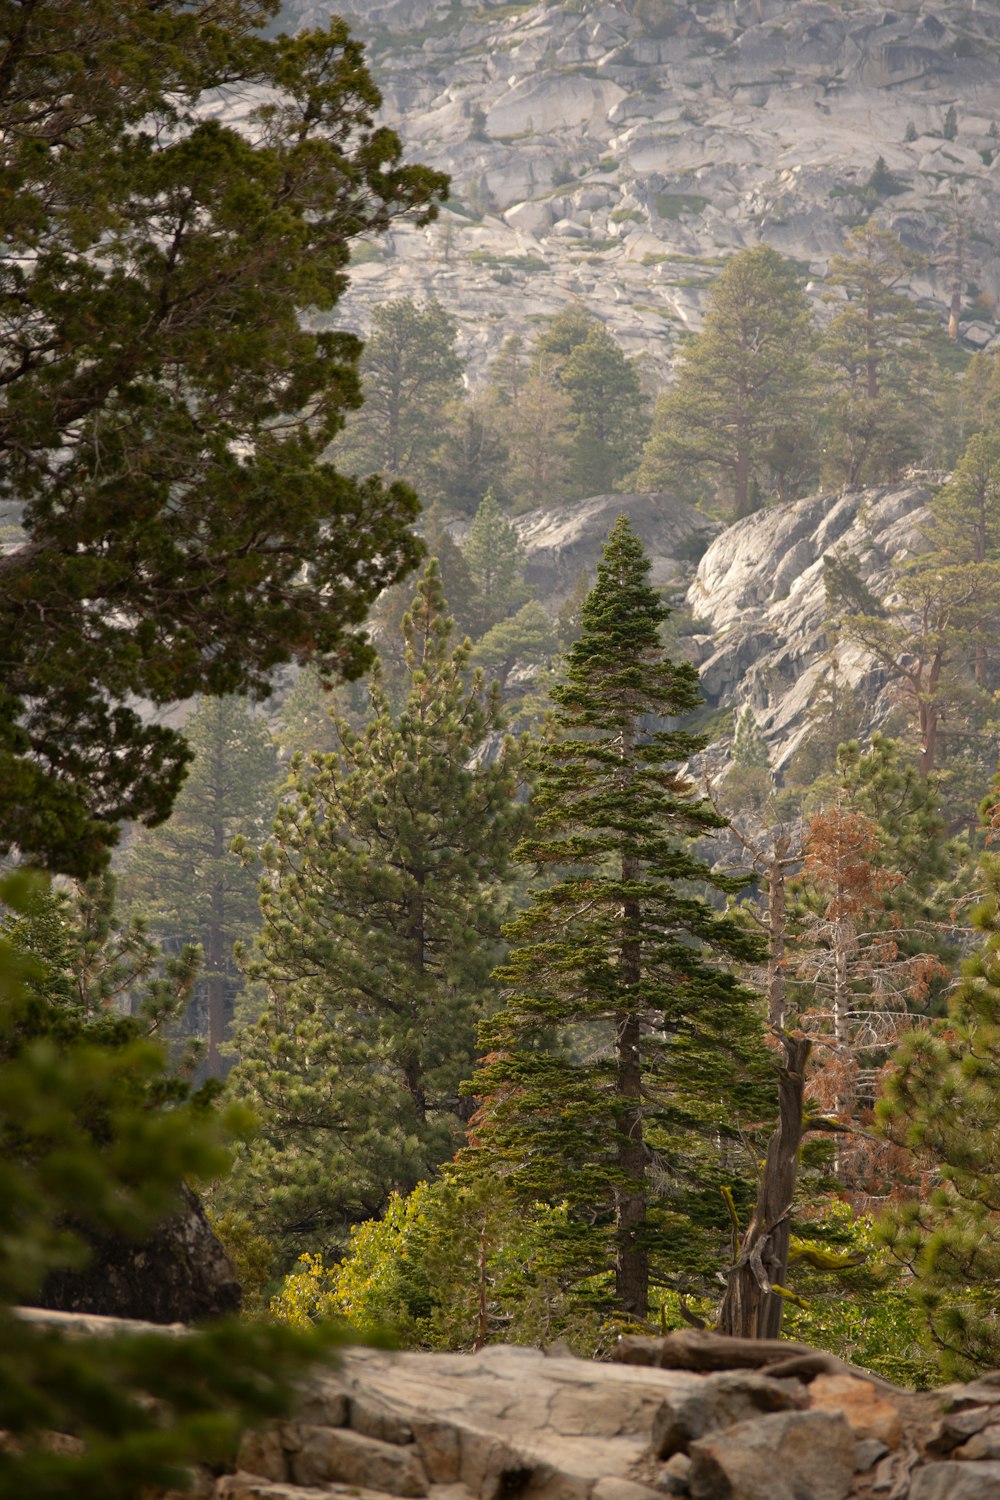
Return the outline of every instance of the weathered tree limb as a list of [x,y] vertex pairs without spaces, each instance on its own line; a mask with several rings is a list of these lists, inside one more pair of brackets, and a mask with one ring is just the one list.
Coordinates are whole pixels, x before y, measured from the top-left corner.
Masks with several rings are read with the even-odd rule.
[[718,1333],[753,1339],[778,1339],[784,1298],[772,1288],[786,1284],[790,1242],[790,1218],[803,1125],[805,1067],[811,1048],[810,1040],[775,1029],[784,1050],[784,1060],[778,1072],[779,1122],[768,1144],[757,1201],[737,1255],[728,1275],[728,1285],[720,1310],[717,1326]]

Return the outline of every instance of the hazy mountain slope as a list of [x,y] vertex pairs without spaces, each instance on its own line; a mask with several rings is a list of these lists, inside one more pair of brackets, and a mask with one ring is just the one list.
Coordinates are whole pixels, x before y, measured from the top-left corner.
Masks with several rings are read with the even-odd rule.
[[[686,8],[666,0],[620,0],[616,3],[480,4],[461,0],[286,0],[289,25],[315,23],[336,7],[369,42],[373,68],[385,96],[385,117],[401,131],[409,153],[452,173],[455,209],[426,231],[398,228],[370,262],[356,267],[346,316],[363,326],[373,300],[435,292],[462,320],[466,356],[477,366],[509,334],[581,296],[629,348],[666,366],[682,330],[698,326],[704,285],[726,252],[764,239],[820,276],[851,225],[874,214],[932,262],[911,291],[945,315],[954,273],[949,264],[955,216],[963,223],[963,335],[974,348],[992,340],[1000,280],[993,244],[1000,210],[1000,9],[993,3],[877,5],[705,0]],[[899,180],[897,193],[865,200],[863,190],[879,155]],[[956,138],[943,134],[949,107],[955,110]]]

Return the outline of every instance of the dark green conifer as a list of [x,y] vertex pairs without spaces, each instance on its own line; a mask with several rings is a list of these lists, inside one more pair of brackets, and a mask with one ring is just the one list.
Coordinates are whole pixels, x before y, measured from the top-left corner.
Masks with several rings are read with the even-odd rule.
[[492,1051],[473,1081],[481,1106],[471,1160],[507,1177],[522,1201],[568,1202],[580,1235],[577,1271],[587,1277],[615,1265],[616,1303],[626,1314],[646,1314],[651,1280],[708,1269],[713,1251],[699,1231],[717,1225],[725,1174],[719,1152],[757,1105],[761,1031],[753,996],[721,967],[720,959],[755,956],[756,942],[695,892],[700,884],[731,891],[741,883],[714,875],[689,844],[725,824],[675,765],[703,746],[703,739],[662,724],[691,710],[699,701],[696,670],[665,658],[659,632],[668,612],[648,582],[649,561],[624,516],[613,531],[582,613],[582,633],[567,655],[566,682],[551,692],[557,706],[553,734],[540,753],[534,802],[538,829],[519,846],[518,859],[552,875],[507,931],[517,947],[497,975],[505,987],[505,1008],[481,1028],[481,1043]]
[[[521,819],[512,749],[502,750],[496,694],[488,694],[481,672],[469,672],[470,644],[453,645],[436,563],[430,564],[403,627],[410,692],[395,716],[376,672],[371,685],[372,718],[361,734],[337,718],[338,750],[294,760],[286,796],[261,856],[263,933],[244,966],[267,987],[268,1002],[259,1020],[236,1037],[241,1059],[228,1080],[232,1093],[249,1101],[262,1120],[261,1134],[237,1164],[231,1201],[249,1212],[284,1252],[340,1248],[350,1222],[379,1214],[392,1190],[408,1190],[454,1152],[461,1139],[460,1080],[469,1073],[507,906],[502,881],[512,837]],[[498,754],[482,756],[491,735]]]

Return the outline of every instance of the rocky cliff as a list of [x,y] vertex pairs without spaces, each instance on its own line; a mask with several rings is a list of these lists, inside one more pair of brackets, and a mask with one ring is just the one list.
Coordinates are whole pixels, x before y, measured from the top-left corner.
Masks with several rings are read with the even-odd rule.
[[[851,492],[813,495],[792,503],[761,510],[724,530],[668,493],[609,495],[537,510],[515,520],[524,546],[526,577],[547,608],[555,610],[585,572],[592,581],[607,536],[619,513],[627,514],[652,560],[652,581],[689,614],[683,645],[699,668],[707,704],[738,710],[748,703],[771,748],[774,769],[785,767],[808,729],[807,712],[832,644],[824,579],[824,559],[842,554],[856,561],[859,576],[877,597],[890,597],[893,571],[928,547],[925,535],[931,489],[910,480],[901,484]],[[896,706],[894,691],[876,662],[860,648],[842,640],[836,653],[840,681],[859,691],[870,727],[883,727]]]
[[[660,1339],[624,1339],[609,1364],[576,1359],[564,1351],[491,1346],[475,1354],[391,1354],[364,1349],[348,1350],[338,1370],[318,1372],[302,1394],[295,1419],[243,1440],[235,1473],[194,1476],[200,1500],[503,1500],[653,1500],[666,1495],[717,1500],[993,1500],[1000,1491],[1000,1376],[987,1374],[972,1383],[921,1394],[909,1393],[793,1342],[737,1340],[689,1330]],[[103,1335],[144,1326],[25,1310],[21,1316],[65,1329]]]
[[[819,278],[851,226],[874,215],[930,261],[909,291],[944,317],[959,261],[963,292],[962,337],[976,349],[994,341],[1000,271],[992,249],[1000,201],[1000,13],[982,0],[940,0],[936,5],[769,0],[552,0],[534,4],[463,0],[285,0],[284,22],[293,29],[344,12],[369,42],[373,70],[385,96],[385,118],[401,131],[408,153],[452,174],[453,199],[437,224],[423,231],[400,225],[356,267],[341,318],[364,329],[373,303],[389,298],[437,294],[460,320],[464,356],[479,371],[507,333],[522,332],[579,296],[628,348],[665,369],[683,333],[699,326],[705,288],[726,252],[765,240]],[[878,191],[866,189],[879,155],[891,174]]]
[[[931,491],[919,484],[905,484],[838,494],[820,494],[756,513],[726,529],[707,549],[687,594],[687,603],[706,631],[694,637],[703,691],[709,703],[740,708],[748,703],[772,751],[773,768],[785,767],[808,729],[807,710],[815,698],[817,680],[828,667],[832,635],[824,580],[825,558],[840,555],[853,559],[859,576],[876,597],[891,599],[893,573],[929,546],[925,535]],[[843,640],[837,646],[837,668],[842,683],[859,691],[869,728],[882,728],[896,706],[896,692],[875,660],[859,646]]]

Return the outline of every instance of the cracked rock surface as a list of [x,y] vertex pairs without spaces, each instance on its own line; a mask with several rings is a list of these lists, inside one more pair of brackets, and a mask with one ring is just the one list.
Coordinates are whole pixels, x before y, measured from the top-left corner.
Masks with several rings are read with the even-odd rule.
[[[438,222],[424,230],[400,224],[351,271],[351,287],[341,309],[350,324],[367,331],[374,307],[391,297],[437,295],[459,319],[462,354],[477,380],[508,333],[532,334],[534,322],[580,297],[632,354],[642,353],[665,374],[684,335],[701,325],[705,291],[725,254],[764,241],[803,264],[819,311],[822,278],[850,227],[871,216],[929,259],[906,288],[921,304],[945,317],[949,294],[947,241],[956,209],[965,223],[965,280],[974,289],[961,310],[962,338],[970,349],[997,341],[1000,266],[994,252],[1000,188],[1000,14],[992,0],[838,4],[807,0],[694,0],[655,8],[617,0],[285,0],[281,23],[292,30],[344,13],[366,43],[388,123],[400,132],[408,156],[449,172],[452,197]],[[879,156],[890,174],[887,193],[865,194]]]
[[854,1374],[819,1374],[811,1381],[746,1370],[698,1374],[624,1362],[598,1363],[529,1349],[494,1346],[473,1355],[348,1351],[340,1370],[320,1375],[303,1403],[303,1420],[248,1436],[241,1451],[239,1470],[216,1481],[212,1500],[318,1500],[319,1496],[359,1497],[408,1496],[439,1500],[647,1500],[669,1494],[697,1500],[943,1500],[994,1500],[1000,1492],[1000,1386],[988,1383],[914,1396]]
[[[337,1368],[318,1370],[301,1392],[294,1419],[244,1435],[235,1473],[193,1475],[196,1500],[639,1500],[675,1495],[708,1500],[995,1500],[1000,1493],[1000,1371],[934,1392],[911,1393],[795,1342],[741,1340],[688,1330],[664,1338],[623,1338],[609,1364],[521,1347],[491,1346],[474,1354],[391,1353],[360,1348],[346,1350]],[[22,1308],[18,1316],[66,1330],[102,1335],[141,1330],[181,1336],[185,1330]]]

